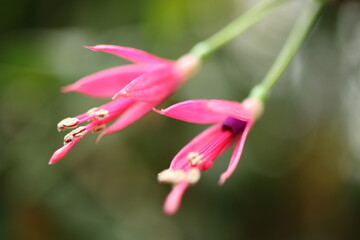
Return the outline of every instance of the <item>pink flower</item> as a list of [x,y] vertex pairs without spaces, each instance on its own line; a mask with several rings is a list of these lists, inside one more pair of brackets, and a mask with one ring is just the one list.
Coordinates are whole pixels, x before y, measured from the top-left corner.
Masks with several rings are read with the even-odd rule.
[[187,188],[191,185],[196,183],[200,179],[201,171],[205,171],[211,168],[216,158],[228,149],[231,145],[235,144],[235,148],[230,161],[228,168],[220,177],[219,184],[223,184],[233,173],[240,159],[248,132],[256,119],[260,114],[262,110],[262,104],[258,100],[249,98],[242,103],[222,100],[192,100],[179,103],[172,106],[164,110],[156,111],[163,115],[188,122],[200,124],[214,124],[196,137],[189,143],[174,157],[169,168],[158,174],[158,178],[159,182],[170,183],[174,187],[165,200],[164,209],[165,213],[171,215],[175,213],[180,206],[182,196]]
[[[83,136],[90,132],[102,132],[98,139],[105,135],[116,132],[128,126],[146,114],[159,104],[175,91],[182,83],[194,74],[200,64],[200,60],[194,56],[190,55],[186,55],[175,61],[160,58],[140,50],[131,48],[109,45],[99,45],[92,47],[85,47],[95,51],[103,51],[118,56],[135,63],[108,69],[90,75],[83,78],[74,83],[63,88],[63,92],[78,92],[92,97],[105,98],[112,98],[113,100],[99,107],[91,109],[87,112],[72,118],[67,118],[59,122],[58,127],[59,131],[78,127],[65,136],[64,141],[64,146],[57,150],[51,157],[49,164],[53,164],[63,158]],[[112,125],[107,128],[104,125],[119,117]],[[77,127],[84,122],[88,122],[86,126]]]

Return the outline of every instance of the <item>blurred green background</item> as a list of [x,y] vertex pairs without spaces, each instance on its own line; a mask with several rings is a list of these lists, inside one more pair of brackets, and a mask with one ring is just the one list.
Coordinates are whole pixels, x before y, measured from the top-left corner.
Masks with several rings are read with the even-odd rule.
[[[169,166],[172,156],[205,127],[174,120],[152,113],[123,131],[104,138],[99,144],[95,144],[96,135],[88,135],[60,162],[50,167],[47,163],[54,150],[61,146],[64,134],[56,132],[56,124],[63,118],[76,115],[105,102],[73,93],[61,94],[59,88],[91,73],[126,62],[116,57],[83,49],[82,45],[113,44],[140,48],[165,58],[175,59],[185,53],[197,42],[208,37],[256,2],[248,0],[120,0],[85,1],[81,0],[1,0],[0,16],[0,145],[1,150],[0,173],[0,240],[52,240],[145,239],[150,240],[211,239],[277,240],[281,239],[314,240],[360,239],[360,94],[360,3],[356,1],[337,1],[328,5],[314,30],[269,99],[263,116],[257,123],[250,134],[240,163],[232,178],[222,187],[217,186],[218,176],[226,167],[230,157],[228,153],[219,158],[211,170],[203,174],[200,182],[186,192],[181,209],[177,215],[169,217],[162,213],[162,203],[171,186],[158,184],[156,174]],[[260,81],[273,62],[303,5],[304,0],[297,0],[282,6],[263,21],[209,58],[198,75],[184,86],[161,107],[193,98],[219,98],[240,101],[246,97],[251,87]]]

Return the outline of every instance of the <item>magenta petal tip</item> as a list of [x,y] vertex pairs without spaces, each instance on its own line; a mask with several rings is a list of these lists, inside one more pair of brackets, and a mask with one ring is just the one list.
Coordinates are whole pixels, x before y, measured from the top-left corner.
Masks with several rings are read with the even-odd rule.
[[82,46],[85,48],[95,51],[97,51],[96,46]]
[[173,215],[177,212],[179,207],[174,208],[173,206],[165,206],[164,209],[164,213],[169,216]]
[[55,163],[59,161],[67,155],[67,154],[75,145],[81,138],[76,138],[78,139],[75,139],[69,143],[67,144],[55,151],[50,159],[49,163],[50,165]]
[[159,109],[153,108],[152,110],[156,112],[157,113],[162,114],[160,115],[164,115],[164,109]]
[[53,161],[51,160],[47,163],[50,165],[52,165],[56,163],[56,161]]
[[219,182],[218,180],[218,185],[220,185],[220,186],[224,184],[228,178],[228,177],[222,174],[220,177]]
[[96,142],[96,144],[98,144],[102,138],[108,134],[105,129],[104,131],[100,133],[101,134],[97,137]]
[[74,86],[73,85],[73,84],[66,86],[61,88],[61,92],[64,93],[70,92],[75,90]]
[[171,201],[175,201],[173,200],[167,200],[165,203],[163,210],[165,214],[170,216],[175,214],[178,210],[180,207],[180,202],[175,202],[175,203]]
[[163,211],[164,209],[165,214],[170,215],[174,215],[178,210],[180,208],[181,202],[182,197],[189,184],[188,182],[182,182],[173,187],[173,188],[169,194],[168,195],[165,201]]
[[59,149],[53,153],[52,157],[50,159],[48,164],[50,165],[54,164],[62,159],[66,154],[66,152],[64,152],[63,148],[61,148]]

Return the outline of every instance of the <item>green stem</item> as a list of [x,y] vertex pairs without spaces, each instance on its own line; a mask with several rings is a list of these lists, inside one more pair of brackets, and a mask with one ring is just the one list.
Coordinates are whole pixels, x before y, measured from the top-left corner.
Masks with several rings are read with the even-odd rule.
[[250,98],[251,97],[257,98],[263,101],[265,100],[273,86],[275,85],[282,75],[290,63],[304,41],[306,37],[309,33],[317,19],[326,1],[313,0],[309,0],[309,1],[302,14],[297,21],[290,34],[286,42],[276,60],[269,71],[260,84],[254,87],[250,94]]
[[205,58],[208,55],[230,41],[243,32],[259,21],[267,15],[273,10],[281,4],[288,0],[264,0],[250,9],[227,26],[212,36],[208,39],[197,44],[191,49],[190,53],[197,56],[201,59]]

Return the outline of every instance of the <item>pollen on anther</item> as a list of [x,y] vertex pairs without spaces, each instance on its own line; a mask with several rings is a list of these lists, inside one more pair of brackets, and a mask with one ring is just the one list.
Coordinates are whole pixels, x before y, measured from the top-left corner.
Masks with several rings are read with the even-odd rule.
[[86,127],[82,126],[83,127],[79,127],[69,133],[73,133],[72,134],[74,138],[83,136],[84,135],[87,133]]
[[64,145],[72,141],[74,138],[71,132],[69,133],[66,135],[65,134],[64,141]]
[[86,134],[87,132],[86,127],[82,126],[83,127],[79,127],[73,130],[64,137],[64,144],[66,144],[70,142],[75,138],[80,137]]
[[82,136],[86,134],[87,132],[86,127],[82,126],[80,127],[79,127],[73,130],[64,137],[64,144],[66,144],[70,142],[75,138],[81,137]]
[[92,108],[87,111],[87,115],[95,115],[97,110],[99,109],[97,107],[93,107],[95,108]]
[[203,154],[199,154],[198,152],[190,152],[187,156],[187,160],[189,161],[191,165],[198,165],[204,162],[205,161],[204,156]]
[[99,110],[94,113],[96,117],[96,119],[101,120],[109,116],[109,111],[104,109],[101,109]]
[[59,132],[60,131],[72,128],[77,127],[79,122],[79,119],[75,118],[66,118],[64,119],[57,124],[57,128]]

